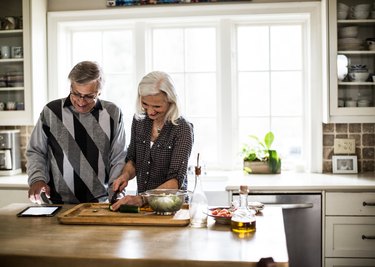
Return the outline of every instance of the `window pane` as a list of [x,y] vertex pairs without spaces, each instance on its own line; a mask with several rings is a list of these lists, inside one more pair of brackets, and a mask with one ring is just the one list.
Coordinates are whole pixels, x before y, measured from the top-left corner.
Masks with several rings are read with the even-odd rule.
[[186,51],[186,72],[211,71],[215,71],[216,67],[216,43],[215,28],[188,28],[185,35],[186,43],[185,49]]
[[240,26],[237,31],[238,37],[237,48],[238,46],[238,55],[237,59],[238,63],[238,71],[253,70],[269,70],[269,26]]
[[283,26],[271,26],[271,70],[300,70],[302,67],[302,30],[300,25],[287,25]]
[[103,33],[103,69],[107,72],[127,72],[129,73],[134,72],[134,63],[133,56],[134,58],[133,46],[132,42],[133,42],[132,31],[108,31]]
[[288,72],[273,72],[271,80],[271,96],[272,116],[302,116],[303,109],[302,78],[302,72],[297,72],[290,71]]
[[284,159],[286,158],[289,160],[300,159],[302,155],[302,150],[303,138],[302,140],[303,133],[302,128],[303,130],[303,123],[301,118],[279,118],[272,122],[272,126],[275,137],[273,148],[277,149],[279,153]]
[[[248,143],[249,141],[249,135],[255,135],[261,138],[269,131],[270,123],[270,121],[268,117],[261,117],[259,118],[243,118],[239,119],[239,146],[241,147],[244,143]],[[242,150],[240,149],[240,147],[238,151]]]
[[268,116],[270,108],[269,105],[269,76],[268,72],[253,72],[249,73],[239,73],[238,82],[238,112],[239,116]]
[[168,72],[179,72],[183,71],[184,67],[184,54],[183,29],[155,29],[152,34],[153,42],[152,40],[153,62],[153,70],[160,70]]
[[216,113],[216,76],[213,74],[206,74],[203,73],[199,74],[186,74],[186,88],[189,88],[186,92],[187,110],[187,115],[194,117],[215,117]]
[[192,122],[194,126],[194,143],[192,153],[190,159],[191,164],[196,165],[196,157],[199,152],[200,154],[200,160],[201,160],[200,164],[204,164],[210,165],[217,164],[218,160],[217,137],[218,137],[216,127],[216,119],[194,118],[188,118],[190,122]]
[[84,60],[90,60],[100,62],[102,62],[102,33],[98,31],[93,32],[91,31],[87,32],[83,31],[81,32],[74,32],[72,35],[72,60],[73,64],[77,63]]

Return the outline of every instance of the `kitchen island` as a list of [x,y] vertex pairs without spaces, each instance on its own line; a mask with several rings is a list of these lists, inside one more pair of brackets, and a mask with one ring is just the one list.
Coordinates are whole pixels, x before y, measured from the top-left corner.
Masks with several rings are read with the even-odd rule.
[[[257,231],[242,238],[230,231],[230,226],[217,224],[211,217],[207,228],[173,227],[139,226],[69,225],[59,223],[57,217],[32,217],[20,218],[15,215],[29,204],[20,204],[14,203],[0,209],[0,258],[1,266],[24,266],[35,265],[39,267],[48,266],[77,266],[84,267],[107,266],[130,266],[134,267],[165,266],[203,267],[207,266],[224,267],[232,265],[237,267],[246,266],[256,266],[260,259],[271,257],[276,262],[275,266],[288,266],[288,258],[282,213],[281,208],[266,207],[257,218]],[[63,206],[62,212],[72,206]]]

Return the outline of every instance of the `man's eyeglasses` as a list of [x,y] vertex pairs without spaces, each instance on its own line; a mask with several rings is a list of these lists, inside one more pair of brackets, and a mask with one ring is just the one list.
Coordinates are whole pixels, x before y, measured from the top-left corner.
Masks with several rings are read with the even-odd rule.
[[72,95],[76,100],[81,99],[87,102],[90,102],[95,101],[96,97],[97,99],[98,94],[80,95],[82,94],[72,91],[71,90],[70,95]]

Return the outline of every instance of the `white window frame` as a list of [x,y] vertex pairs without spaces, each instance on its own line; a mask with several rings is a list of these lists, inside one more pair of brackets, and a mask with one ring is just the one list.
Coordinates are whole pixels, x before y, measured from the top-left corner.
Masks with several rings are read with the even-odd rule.
[[[217,115],[221,120],[218,125],[219,140],[233,140],[238,134],[234,131],[224,129],[237,129],[237,120],[233,120],[236,116],[235,104],[236,98],[236,91],[229,88],[235,88],[235,82],[232,78],[234,68],[233,64],[229,72],[225,66],[233,63],[232,55],[221,53],[222,49],[230,49],[232,46],[230,37],[232,24],[229,19],[233,15],[253,15],[254,20],[277,14],[288,14],[297,20],[304,19],[309,33],[308,39],[307,64],[304,68],[309,70],[311,75],[306,78],[309,103],[305,108],[309,118],[306,126],[307,130],[303,140],[307,140],[307,171],[314,172],[322,172],[322,135],[323,101],[323,83],[322,79],[324,70],[323,63],[323,43],[321,21],[321,2],[311,2],[295,3],[290,3],[256,4],[257,3],[197,5],[140,7],[134,8],[118,8],[102,10],[55,12],[48,12],[48,62],[49,82],[48,99],[51,100],[60,97],[59,92],[67,92],[67,82],[66,77],[71,67],[69,59],[66,55],[70,53],[69,47],[59,47],[60,43],[68,43],[67,35],[61,34],[79,21],[102,21],[112,27],[119,25],[125,20],[130,20],[137,24],[137,27],[146,27],[147,20],[159,18],[163,21],[167,18],[182,17],[189,21],[196,21],[208,16],[225,18],[220,22],[223,30],[218,37],[218,51],[221,64],[217,70],[218,76],[218,107],[221,107]],[[222,156],[219,163],[223,170],[230,170],[234,165],[234,160],[232,156],[238,152],[234,146],[230,147],[222,146],[220,152]],[[145,60],[139,60],[140,55],[134,55],[137,59],[136,80],[140,80],[147,70]],[[142,41],[146,36],[135,36]],[[141,51],[146,52],[146,47],[140,47]],[[231,104],[228,108],[228,100]]]

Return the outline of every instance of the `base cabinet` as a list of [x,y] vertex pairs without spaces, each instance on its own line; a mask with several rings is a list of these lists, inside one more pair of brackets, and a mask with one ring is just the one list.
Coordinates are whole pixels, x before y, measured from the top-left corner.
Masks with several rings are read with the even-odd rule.
[[375,266],[375,192],[352,193],[348,192],[343,193],[339,192],[326,192],[326,199],[325,234],[325,267],[336,266],[349,266],[353,267],[358,266]]
[[375,266],[375,259],[345,259],[329,258],[325,260],[325,267],[364,267],[371,266],[371,267]]

